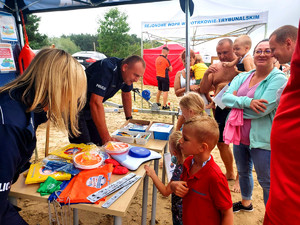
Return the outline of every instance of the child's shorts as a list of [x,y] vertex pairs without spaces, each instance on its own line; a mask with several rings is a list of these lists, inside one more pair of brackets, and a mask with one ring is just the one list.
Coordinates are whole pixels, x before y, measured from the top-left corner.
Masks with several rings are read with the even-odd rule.
[[194,84],[199,85],[202,79],[196,79],[196,83]]

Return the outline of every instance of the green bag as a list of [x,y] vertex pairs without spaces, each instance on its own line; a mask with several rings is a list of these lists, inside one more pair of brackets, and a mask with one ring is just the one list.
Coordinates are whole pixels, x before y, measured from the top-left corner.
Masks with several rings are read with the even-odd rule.
[[40,188],[36,191],[38,192],[42,195],[41,196],[49,195],[58,190],[60,190],[60,185],[63,183],[60,181],[58,181],[53,178],[49,176],[45,182],[40,184]]

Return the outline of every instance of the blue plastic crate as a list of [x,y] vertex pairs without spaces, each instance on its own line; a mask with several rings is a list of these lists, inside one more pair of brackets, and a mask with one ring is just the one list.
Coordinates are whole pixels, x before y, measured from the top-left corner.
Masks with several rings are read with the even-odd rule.
[[150,128],[149,131],[153,132],[154,139],[164,140],[168,140],[171,133],[173,129],[173,125],[172,124],[160,123],[153,123]]

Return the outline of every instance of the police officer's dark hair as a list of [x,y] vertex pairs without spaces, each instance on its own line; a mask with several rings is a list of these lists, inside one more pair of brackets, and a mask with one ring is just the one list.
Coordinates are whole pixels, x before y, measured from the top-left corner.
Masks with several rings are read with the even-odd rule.
[[136,62],[141,62],[144,68],[146,67],[146,64],[143,58],[137,55],[134,55],[130,56],[126,58],[122,61],[122,65],[127,64],[130,66],[133,64],[138,63]]
[[293,41],[296,42],[297,38],[298,28],[295,27],[291,25],[286,25],[281,27],[280,27],[273,32],[270,36],[270,38],[275,35],[275,38],[276,42],[281,43],[281,44],[285,42],[287,38],[289,38]]
[[169,48],[167,47],[163,47],[163,49],[169,51]]

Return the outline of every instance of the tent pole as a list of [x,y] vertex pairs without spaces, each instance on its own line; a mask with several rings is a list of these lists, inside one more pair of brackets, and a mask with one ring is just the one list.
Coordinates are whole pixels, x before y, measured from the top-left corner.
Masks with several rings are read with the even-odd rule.
[[267,35],[267,24],[266,22],[265,27],[264,39],[266,39]]
[[185,0],[185,5],[186,23],[186,58],[186,66],[185,64],[186,72],[186,93],[190,91],[190,31],[190,13],[189,4],[189,0]]
[[17,0],[14,0],[16,13],[16,16],[18,27],[21,45],[21,50],[24,46],[24,39],[23,34],[22,25],[19,13],[19,9],[18,7]]
[[[143,59],[143,32],[141,32],[141,56]],[[141,84],[141,91],[143,91],[143,77],[142,75]],[[143,110],[143,98],[141,98],[141,107]]]

